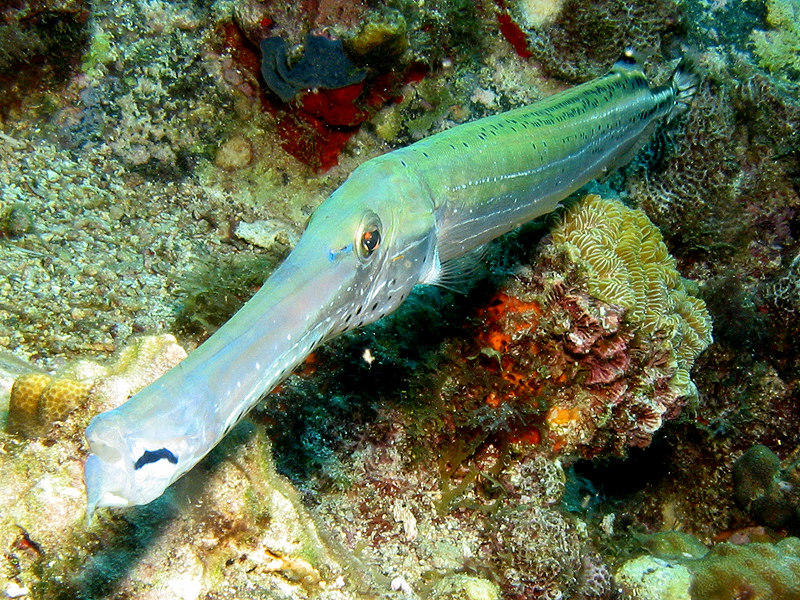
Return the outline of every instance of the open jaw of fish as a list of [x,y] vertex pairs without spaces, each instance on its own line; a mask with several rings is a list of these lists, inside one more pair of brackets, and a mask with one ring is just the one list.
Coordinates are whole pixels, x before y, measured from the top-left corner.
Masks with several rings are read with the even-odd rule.
[[89,516],[97,507],[123,507],[149,503],[203,458],[262,397],[288,375],[319,344],[347,330],[368,324],[397,309],[416,284],[436,283],[451,261],[532,219],[555,210],[561,200],[590,181],[629,161],[660,120],[683,111],[698,83],[687,62],[680,64],[670,84],[652,89],[638,65],[627,55],[606,75],[529,106],[468,123],[364,163],[316,210],[295,249],[243,308],[185,360],[116,409],[95,416],[85,433],[91,447],[85,470]]

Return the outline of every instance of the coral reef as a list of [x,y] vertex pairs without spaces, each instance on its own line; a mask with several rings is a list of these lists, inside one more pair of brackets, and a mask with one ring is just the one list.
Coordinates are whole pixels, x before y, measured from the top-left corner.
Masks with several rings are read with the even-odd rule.
[[348,588],[360,586],[364,578],[319,536],[314,521],[302,506],[299,495],[272,469],[269,457],[269,442],[244,425],[206,464],[198,478],[190,477],[156,504],[127,513],[123,518],[103,515],[87,526],[82,517],[85,506],[81,484],[81,456],[78,442],[67,439],[47,446],[33,443],[14,454],[27,465],[23,472],[4,456],[0,461],[0,470],[4,483],[1,542],[6,550],[2,589],[26,589],[31,597],[54,599],[102,597],[111,593],[197,599],[223,586],[238,598],[264,597],[266,593],[298,598],[309,594],[342,599],[355,598]]
[[[83,522],[85,500],[82,491],[82,431],[91,413],[114,407],[184,355],[171,336],[147,338],[123,351],[113,366],[79,363],[67,369],[75,376],[96,373],[87,413],[74,414],[51,439],[7,446],[12,451],[0,456],[4,508],[0,515],[5,562],[3,589],[27,589],[33,598],[91,598],[109,594],[168,595],[196,599],[225,587],[238,598],[254,598],[273,593],[286,598],[319,597],[334,600],[354,600],[407,589],[423,597],[459,600],[536,597],[601,598],[607,587],[601,563],[582,560],[586,532],[580,523],[561,514],[555,506],[563,488],[561,469],[544,455],[521,456],[500,473],[497,453],[487,452],[479,468],[486,473],[495,472],[504,484],[499,488],[465,469],[452,472],[449,479],[454,487],[445,510],[438,510],[441,476],[434,453],[421,454],[415,440],[403,433],[408,417],[385,415],[381,427],[359,427],[365,438],[338,449],[343,470],[338,486],[314,494],[314,515],[302,506],[303,496],[275,471],[267,430],[246,422],[237,427],[202,464],[151,505],[119,514],[101,511],[90,525]],[[304,377],[291,379],[268,403],[276,415],[285,412],[286,405],[303,406],[295,395],[317,390],[307,401],[330,409],[330,400],[318,393],[322,382],[332,383],[326,371],[309,369]],[[324,521],[326,533],[318,531]]]
[[[20,444],[3,435],[4,452],[0,458],[0,476],[3,480],[0,543],[4,549],[2,590],[22,590],[36,598],[95,598],[109,593],[146,594],[199,599],[201,592],[209,592],[222,580],[240,598],[256,597],[247,590],[279,589],[298,597],[309,591],[325,594],[328,587],[336,598],[352,598],[343,592],[345,571],[356,581],[362,581],[345,555],[329,547],[317,532],[315,522],[301,505],[299,494],[273,469],[269,442],[250,425],[241,425],[203,467],[153,505],[132,511],[122,516],[98,515],[92,524],[84,523],[85,501],[82,480],[82,465],[85,455],[82,432],[92,414],[118,405],[186,356],[172,336],[144,337],[122,351],[114,363],[106,366],[84,361],[68,366],[67,373],[96,376],[85,412],[73,413],[56,437]],[[176,570],[162,571],[165,562]]]
[[[457,390],[484,405],[472,406],[473,416],[453,416],[468,427],[480,425],[485,432],[511,426],[514,435],[524,439],[540,429],[555,451],[593,456],[606,452],[624,455],[628,446],[646,446],[664,421],[677,416],[685,404],[698,396],[688,374],[697,355],[711,342],[711,324],[703,302],[689,294],[659,234],[643,213],[627,208],[619,202],[590,195],[566,212],[546,243],[542,244],[532,265],[516,271],[512,281],[484,308],[477,353],[485,371],[477,381],[466,370],[444,384],[446,390]],[[469,414],[470,410],[462,400],[456,405]]]
[[[277,132],[282,140],[281,147],[298,160],[319,172],[327,171],[336,165],[342,152],[364,123],[372,121],[380,110],[395,101],[402,101],[414,90],[408,85],[418,83],[427,73],[446,74],[453,66],[452,54],[456,49],[473,59],[483,45],[480,31],[484,24],[474,3],[462,0],[439,0],[421,5],[407,0],[381,5],[314,3],[285,7],[276,2],[246,2],[234,11],[236,27],[226,29],[226,50],[249,80],[255,81],[259,70],[268,93],[261,98],[266,110],[277,118]],[[402,142],[383,128],[383,139],[395,143]],[[321,24],[333,14],[340,14],[335,23]],[[421,112],[430,112],[430,107],[422,103]],[[260,59],[252,50],[261,46]]]
[[[11,410],[11,428],[19,430],[40,419],[22,384],[54,378],[94,382],[84,410],[75,410],[29,440],[0,431],[0,592],[34,598],[309,598],[344,600],[378,597],[610,599],[620,586],[645,596],[643,579],[676,581],[675,597],[787,594],[797,556],[794,540],[767,546],[718,543],[772,540],[795,527],[796,451],[800,442],[798,388],[800,358],[800,258],[797,182],[800,115],[791,50],[796,29],[783,2],[603,2],[585,5],[569,0],[393,0],[384,4],[335,0],[179,2],[144,0],[92,3],[19,0],[4,8],[0,24],[0,141],[0,411],[17,379]],[[683,33],[707,76],[693,109],[626,170],[599,187],[644,210],[662,231],[672,262],[657,235],[631,242],[568,213],[578,232],[558,228],[530,258],[542,228],[530,227],[490,250],[491,279],[465,296],[418,290],[396,315],[320,349],[201,465],[153,505],[121,513],[101,510],[90,525],[83,522],[83,430],[90,415],[117,405],[179,360],[244,301],[288,249],[315,206],[356,166],[371,156],[461,122],[529,102],[563,85],[604,72],[626,45],[671,58]],[[287,40],[286,68],[299,64],[307,34],[341,41],[345,56],[367,75],[353,86],[299,92],[289,103],[261,95],[259,41],[271,35]],[[616,204],[611,212],[638,231],[653,232],[646,220]],[[709,335],[698,294],[715,319],[714,344],[695,359]],[[630,258],[637,243],[658,266],[645,269]],[[700,401],[686,410],[694,391],[687,375],[692,364]],[[171,337],[137,337],[156,331],[180,331],[181,346]],[[703,540],[672,534],[641,535],[676,527]],[[664,586],[650,597],[669,598]]]
[[[350,457],[337,453],[350,481],[340,492],[330,490],[319,498],[318,508],[347,545],[367,562],[379,565],[386,577],[402,576],[412,590],[423,597],[438,597],[446,588],[455,593],[454,574],[465,571],[480,574],[498,583],[503,598],[568,597],[581,598],[577,591],[606,590],[596,567],[581,560],[590,553],[586,545],[586,532],[581,522],[563,515],[552,502],[558,498],[560,468],[543,455],[518,455],[504,458],[498,447],[489,445],[471,459],[453,460],[461,452],[454,443],[423,447],[419,439],[406,433],[413,429],[408,417],[394,412],[381,437],[373,433],[367,444],[356,449]],[[474,580],[471,585],[490,593],[493,586]]]
[[620,0],[586,3],[575,0],[565,0],[561,2],[542,3],[548,8],[537,15],[537,11],[529,9],[532,2],[519,1],[509,4],[511,13],[528,34],[527,52],[538,62],[547,74],[569,81],[584,81],[602,74],[613,64],[628,46],[647,53],[662,52],[669,48],[670,40],[680,29],[681,2],[673,0],[646,0],[642,2]]
[[694,379],[703,397],[694,422],[676,426],[671,432],[672,442],[659,459],[671,464],[675,481],[658,487],[661,500],[628,507],[632,514],[656,527],[671,526],[662,511],[668,503],[672,520],[692,527],[705,541],[753,524],[752,516],[742,513],[734,502],[731,476],[735,459],[757,443],[776,450],[796,448],[800,440],[794,425],[800,417],[797,401],[798,348],[796,270],[798,207],[797,180],[800,107],[790,85],[752,65],[742,55],[717,48],[699,56],[707,74],[694,108],[657,159],[645,170],[629,172],[627,187],[631,199],[639,204],[658,225],[684,273],[703,281],[702,292],[715,323],[715,343],[699,360]]
[[[558,506],[564,490],[565,473],[558,460],[530,444],[508,445],[496,436],[477,444],[451,427],[449,415],[441,413],[430,378],[437,380],[438,337],[454,329],[437,307],[450,305],[451,295],[430,305],[430,293],[419,292],[388,321],[348,334],[319,349],[297,377],[290,378],[250,415],[254,421],[267,427],[269,437],[275,441],[276,464],[301,489],[336,539],[398,588],[426,598],[443,589],[458,593],[452,584],[458,574],[476,575],[498,584],[502,598],[603,598],[610,590],[610,576],[603,559],[588,546],[587,531],[580,517],[564,514]],[[365,360],[365,348],[370,349],[371,361]],[[481,581],[479,589],[492,589]]]
[[630,197],[642,207],[659,227],[678,258],[692,265],[698,271],[724,278],[726,269],[741,267],[748,277],[739,279],[752,297],[758,279],[771,279],[781,268],[780,249],[794,247],[793,223],[800,205],[792,174],[797,167],[797,159],[791,151],[799,142],[800,106],[792,89],[735,58],[731,59],[709,52],[701,57],[707,73],[695,102],[695,110],[691,110],[661,157],[646,170],[634,164],[626,185]]

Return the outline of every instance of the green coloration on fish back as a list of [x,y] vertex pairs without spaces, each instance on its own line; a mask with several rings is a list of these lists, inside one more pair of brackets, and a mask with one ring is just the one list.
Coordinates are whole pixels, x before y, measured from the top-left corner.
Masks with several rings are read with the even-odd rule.
[[148,503],[202,459],[255,404],[321,343],[345,331],[370,323],[397,309],[416,284],[437,283],[448,271],[447,263],[530,220],[554,210],[559,202],[588,182],[627,162],[646,141],[659,121],[684,111],[694,92],[698,80],[684,60],[667,86],[651,88],[637,63],[626,54],[609,74],[531,105],[460,126],[364,163],[318,208],[295,249],[258,292],[230,321],[180,364],[118,408],[96,416],[86,430],[91,450],[85,470],[89,515],[99,506],[121,507]]

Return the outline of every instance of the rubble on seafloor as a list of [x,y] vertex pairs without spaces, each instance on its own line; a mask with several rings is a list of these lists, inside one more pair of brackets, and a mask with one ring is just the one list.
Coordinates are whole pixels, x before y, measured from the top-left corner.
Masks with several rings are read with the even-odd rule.
[[[797,583],[796,500],[798,358],[798,122],[795,2],[763,2],[511,1],[306,2],[18,1],[4,9],[0,34],[0,401],[4,430],[0,435],[0,593],[17,598],[435,598],[439,599],[554,598],[793,598]],[[592,278],[603,269],[579,243],[549,238],[531,258],[540,230],[529,228],[490,251],[491,277],[466,297],[417,293],[397,315],[321,349],[196,468],[154,503],[127,511],[99,511],[91,524],[83,520],[84,427],[94,413],[114,407],[180,359],[235,311],[292,246],[309,214],[358,164],[378,154],[465,121],[521,105],[607,70],[626,45],[649,54],[648,69],[663,82],[688,37],[705,78],[692,111],[600,189],[644,210],[663,233],[669,272],[641,278],[657,288],[643,314]],[[295,93],[282,99],[265,80],[261,41],[271,37],[286,41],[267,69]],[[324,79],[308,63],[335,61],[348,73]],[[711,337],[701,301],[715,322],[714,344],[697,356]]]

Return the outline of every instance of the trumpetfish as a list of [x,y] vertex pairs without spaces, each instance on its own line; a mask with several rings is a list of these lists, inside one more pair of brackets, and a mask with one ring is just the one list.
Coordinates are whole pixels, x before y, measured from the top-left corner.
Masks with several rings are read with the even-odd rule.
[[667,85],[651,87],[637,59],[627,51],[607,74],[524,107],[463,124],[365,162],[317,208],[295,248],[258,291],[229,321],[179,364],[117,408],[94,416],[85,433],[91,450],[84,467],[89,516],[97,507],[124,507],[150,503],[203,458],[263,396],[282,381],[320,344],[346,331],[371,323],[395,310],[417,284],[436,284],[456,259],[531,220],[555,210],[562,200],[589,182],[628,162],[645,143],[658,123],[686,111],[699,82],[689,60],[683,58]]

